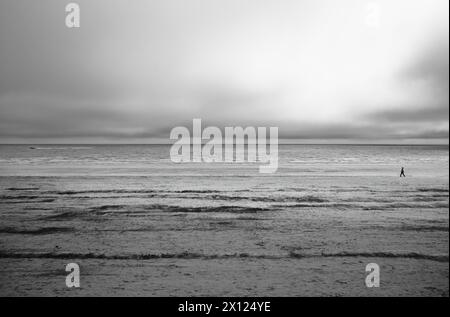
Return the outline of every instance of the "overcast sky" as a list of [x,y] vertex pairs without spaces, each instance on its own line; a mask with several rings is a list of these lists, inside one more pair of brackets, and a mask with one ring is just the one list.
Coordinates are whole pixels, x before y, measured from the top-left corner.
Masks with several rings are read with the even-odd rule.
[[65,27],[65,5],[70,1],[54,0],[1,0],[0,5],[0,142],[61,142],[92,143],[103,142],[142,143],[168,141],[170,129],[179,125],[192,126],[192,118],[201,118],[205,125],[226,126],[278,126],[280,138],[293,140],[375,142],[449,142],[449,0],[443,0],[186,0],[79,0],[81,11],[81,28],[71,29]]

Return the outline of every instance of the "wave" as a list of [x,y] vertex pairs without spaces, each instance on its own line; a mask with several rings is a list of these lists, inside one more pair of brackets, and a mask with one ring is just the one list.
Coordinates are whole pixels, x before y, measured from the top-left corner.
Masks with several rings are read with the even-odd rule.
[[29,197],[25,198],[25,199],[21,197],[17,198],[4,198],[0,197],[0,204],[16,204],[35,203],[48,203],[53,202],[57,199],[51,198],[37,199],[41,197]]
[[222,191],[214,190],[182,190],[178,191],[173,191],[173,193],[219,193]]
[[447,188],[448,189],[442,188],[417,188],[417,191],[422,192],[430,192],[445,193],[449,193],[449,189]]
[[48,221],[62,221],[80,218],[89,218],[92,220],[98,220],[100,219],[94,216],[116,215],[131,215],[148,214],[152,212],[177,213],[224,213],[247,214],[252,214],[260,212],[269,211],[273,209],[255,207],[235,206],[199,207],[188,207],[165,205],[104,205],[93,207],[89,209],[76,209],[65,211],[42,217],[41,220]]
[[341,203],[309,203],[311,204],[305,203],[300,203],[300,204],[280,205],[272,205],[272,207],[277,208],[284,208],[282,209],[291,208],[331,208],[342,209],[355,208],[355,205],[351,204]]
[[1,196],[0,195],[0,200],[29,200],[38,199],[42,197],[43,196],[33,195],[20,195],[16,196],[5,195]]
[[324,203],[328,201],[326,199],[314,196],[294,197],[290,196],[286,197],[247,197],[237,196],[215,195],[211,195],[213,196],[204,197],[204,199],[209,199],[229,201],[240,201],[265,202],[285,202],[290,203],[301,202]]
[[406,231],[429,232],[448,232],[449,230],[448,224],[443,223],[439,222],[439,224],[444,224],[442,225],[396,225],[392,226],[388,225],[373,225],[361,226],[360,229],[363,230],[386,230],[391,232],[394,231]]
[[434,209],[449,208],[449,204],[446,202],[437,202],[428,204],[410,203],[399,203],[383,204],[376,206],[362,206],[362,209],[368,211],[390,210],[395,209],[417,209],[421,208],[426,209]]
[[360,252],[346,252],[332,253],[310,254],[304,254],[292,252],[284,255],[260,254],[239,253],[223,254],[207,254],[191,252],[173,253],[137,254],[116,254],[82,253],[57,253],[53,252],[43,253],[27,253],[5,252],[0,252],[0,258],[7,259],[60,259],[69,260],[78,259],[121,260],[147,260],[170,259],[185,259],[190,260],[194,259],[205,260],[228,259],[263,259],[272,260],[295,259],[322,258],[350,258],[354,257],[373,258],[386,258],[405,259],[426,260],[444,263],[449,263],[449,255],[432,255],[417,253],[401,253],[379,252],[368,253]]
[[300,188],[280,188],[282,189],[278,189],[277,192],[302,192],[307,191],[310,189]]
[[47,216],[42,217],[41,220],[56,221],[61,221],[75,219],[80,217],[87,212],[78,211],[72,210],[74,211],[68,211],[55,214]]
[[322,253],[321,256],[324,257],[355,257],[378,258],[402,258],[424,260],[429,260],[438,262],[449,263],[449,255],[431,255],[413,252],[407,253],[378,252],[340,252],[338,253]]
[[[237,206],[197,207],[188,207],[165,205],[144,205],[132,206],[137,209],[133,211],[125,211],[131,214],[141,211],[141,212],[156,211],[172,213],[218,213],[222,212],[229,213],[255,213],[264,211],[268,211],[271,209],[265,208],[253,207]],[[96,207],[90,209],[90,211],[101,213],[102,211],[115,210],[120,210],[127,209],[131,206],[127,205],[105,205]]]
[[[134,205],[126,204],[109,204],[96,206],[84,209],[57,210],[55,214],[48,215],[41,218],[41,220],[59,221],[80,218],[85,218],[89,220],[100,220],[99,216],[142,216],[149,215],[153,212],[178,214],[189,213],[222,213],[245,214],[254,214],[262,212],[300,208],[333,208],[342,210],[349,209],[359,209],[367,211],[388,210],[398,208],[443,208],[449,205],[446,203],[440,203],[430,204],[426,206],[400,203],[374,206],[361,205],[346,203],[308,203],[286,204],[276,204],[266,207],[255,207],[234,205],[226,206],[215,206],[193,207],[175,205],[155,204],[138,204]],[[433,230],[440,230],[438,227]]]
[[[68,195],[91,194],[137,194],[160,193],[185,193],[200,194],[219,193],[222,191],[214,190],[177,190],[173,191],[167,190],[142,189],[141,189],[111,189],[107,190],[81,190],[75,191],[77,190],[57,191],[51,191],[45,192],[49,194]],[[233,192],[242,192],[248,190],[239,190]]]
[[417,196],[413,198],[413,201],[420,202],[433,202],[445,200],[448,200],[449,196],[450,195],[442,195],[438,194],[440,195],[421,196]]
[[7,228],[0,228],[0,234],[2,233],[11,234],[32,235],[45,235],[59,233],[73,232],[75,228],[65,227],[49,227],[34,229],[21,229],[9,227],[5,227]]
[[0,258],[29,259],[90,259],[113,260],[142,260],[165,259],[201,259],[205,260],[212,259],[222,259],[245,258],[274,259],[281,259],[285,257],[273,255],[253,255],[246,253],[222,254],[207,254],[187,252],[177,253],[144,254],[126,254],[122,255],[106,254],[84,253],[56,253],[52,252],[46,253],[16,253],[0,252]]
[[449,232],[449,227],[447,226],[403,226],[399,227],[400,230],[411,231],[436,231]]
[[112,189],[110,190],[81,190],[77,191],[73,190],[61,191],[49,191],[45,193],[47,193],[61,195],[71,195],[90,194],[119,194],[140,193],[145,193],[143,194],[161,192],[163,191],[149,190],[124,190]]
[[93,148],[91,147],[84,147],[80,146],[76,147],[34,147],[32,146],[28,148],[34,150],[88,150]]
[[[80,196],[78,195],[95,194],[152,194],[152,195],[144,198],[167,198],[169,194],[207,194],[203,196],[193,196],[189,195],[183,196],[175,196],[179,199],[192,199],[211,200],[234,201],[244,201],[261,202],[274,203],[278,202],[297,203],[307,202],[312,203],[325,203],[329,201],[326,199],[312,195],[300,197],[295,196],[275,197],[230,196],[218,193],[224,193],[223,191],[213,190],[179,190],[175,191],[159,190],[119,190],[115,189],[113,190],[101,190],[61,191],[55,191],[45,192],[48,194],[53,194],[65,196],[76,196],[76,198],[97,198],[94,196]],[[106,197],[109,198],[142,198],[144,197],[131,195],[129,196],[120,196]],[[229,192],[250,192],[250,190],[237,190],[235,191],[226,191]],[[27,198],[27,196],[22,196],[23,198]]]
[[11,191],[29,191],[38,190],[41,188],[37,187],[25,187],[21,188],[11,187],[10,188],[6,188],[6,190]]

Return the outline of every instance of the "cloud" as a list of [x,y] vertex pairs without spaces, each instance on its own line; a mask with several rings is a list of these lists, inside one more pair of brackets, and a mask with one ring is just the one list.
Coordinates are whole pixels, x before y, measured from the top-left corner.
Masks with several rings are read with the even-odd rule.
[[188,5],[180,0],[158,1],[95,1],[79,0],[82,14],[80,30],[68,29],[64,26],[64,3],[57,0],[43,0],[39,2],[5,0],[0,3],[0,140],[13,138],[22,140],[44,138],[49,142],[61,138],[89,141],[100,138],[124,140],[166,138],[174,126],[191,124],[193,118],[202,118],[206,124],[220,126],[279,126],[281,138],[295,139],[384,138],[448,138],[449,70],[448,53],[448,1],[405,0],[379,1],[383,13],[378,29],[365,26],[366,9],[363,3],[353,0],[334,1],[262,0],[192,0]]
[[412,109],[406,108],[391,110],[387,110],[371,114],[368,116],[371,121],[382,123],[409,123],[426,122],[437,123],[448,122],[449,113],[449,109],[448,104],[442,104],[438,106],[430,106],[419,108],[414,108]]

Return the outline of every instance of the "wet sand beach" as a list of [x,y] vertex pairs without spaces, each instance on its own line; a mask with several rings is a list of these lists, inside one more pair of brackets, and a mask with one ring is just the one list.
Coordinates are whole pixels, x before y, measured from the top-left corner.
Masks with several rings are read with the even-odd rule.
[[[310,146],[291,145],[280,147],[280,166],[277,174],[260,175],[256,164],[173,164],[168,158],[168,146],[42,146],[31,149],[27,146],[0,146],[0,295],[5,296],[81,296],[85,295],[140,296],[448,296],[449,203],[448,164],[448,146]],[[68,289],[65,284],[65,265],[72,262],[79,263],[81,270],[81,289]],[[376,262],[380,267],[380,288],[367,288],[365,266]],[[399,178],[400,166],[405,166],[406,178]]]

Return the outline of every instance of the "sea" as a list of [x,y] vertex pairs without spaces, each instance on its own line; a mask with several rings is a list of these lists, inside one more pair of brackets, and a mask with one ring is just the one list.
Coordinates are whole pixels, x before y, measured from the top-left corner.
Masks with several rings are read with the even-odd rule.
[[[0,296],[329,296],[449,296],[449,145],[279,145],[279,169],[273,174],[259,174],[260,163],[173,163],[170,158],[170,145],[0,145]],[[66,265],[76,263],[80,268],[80,287],[68,287]],[[370,263],[379,266],[379,287],[367,287]],[[402,166],[407,176],[399,178]]]

